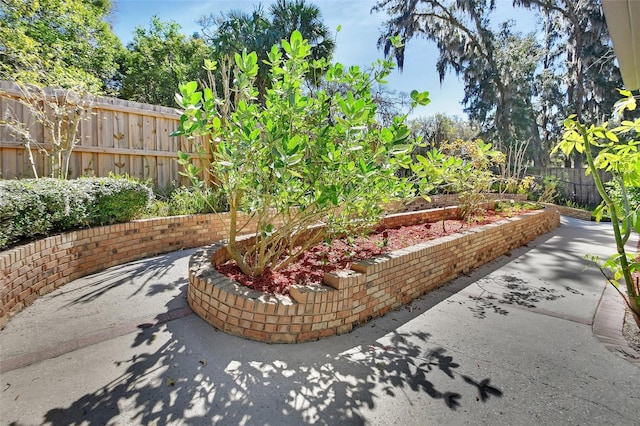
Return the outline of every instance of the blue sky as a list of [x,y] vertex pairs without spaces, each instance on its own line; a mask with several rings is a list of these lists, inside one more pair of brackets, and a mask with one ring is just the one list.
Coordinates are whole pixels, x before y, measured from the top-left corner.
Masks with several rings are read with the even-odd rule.
[[[217,14],[234,9],[239,10],[252,11],[255,5],[259,3],[266,7],[273,0],[238,0],[234,1],[218,0],[175,0],[171,1],[157,0],[113,0],[114,10],[110,19],[114,31],[126,45],[131,40],[133,31],[138,25],[148,29],[152,15],[156,15],[163,21],[173,20],[182,26],[182,32],[189,35],[199,30],[199,26],[196,22],[202,15]],[[376,0],[317,0],[308,2],[316,4],[320,9],[325,23],[333,32],[340,24],[341,30],[337,35],[337,45],[333,60],[348,65],[367,66],[377,59],[383,57],[383,52],[377,49],[376,42],[379,35],[379,29],[387,16],[383,14],[370,14],[370,10]],[[464,96],[462,84],[454,74],[448,74],[441,86],[435,66],[438,52],[434,44],[421,39],[414,39],[407,44],[405,64],[403,72],[395,71],[388,80],[388,87],[398,92],[409,92],[413,89],[430,92],[431,104],[416,111],[415,115],[432,115],[438,113],[444,113],[465,117],[461,103]],[[511,0],[497,0],[498,8],[496,19],[501,21],[516,17],[511,8]],[[532,29],[535,22],[535,15],[520,8],[518,12],[525,15],[524,25],[519,19],[518,29]]]

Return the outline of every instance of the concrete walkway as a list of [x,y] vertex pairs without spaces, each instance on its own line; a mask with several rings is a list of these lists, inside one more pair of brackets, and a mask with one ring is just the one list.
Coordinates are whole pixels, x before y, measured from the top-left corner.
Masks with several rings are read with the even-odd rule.
[[189,310],[185,298],[190,249],[120,266],[73,282],[43,297],[12,319],[0,335],[0,424],[5,425],[228,425],[370,424],[449,425],[477,424],[496,425],[640,425],[640,354],[625,346],[621,333],[623,307],[615,295],[605,289],[602,276],[596,268],[585,269],[584,253],[606,256],[615,249],[609,225],[563,218],[561,228],[410,304],[344,335],[299,345],[271,345],[245,340],[216,331]]

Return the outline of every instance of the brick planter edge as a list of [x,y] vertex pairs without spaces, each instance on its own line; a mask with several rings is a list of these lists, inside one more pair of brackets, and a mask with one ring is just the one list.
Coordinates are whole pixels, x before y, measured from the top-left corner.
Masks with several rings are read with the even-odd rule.
[[[193,311],[211,325],[230,334],[269,343],[297,343],[316,340],[330,335],[348,333],[356,327],[403,305],[473,269],[515,249],[556,228],[560,222],[558,211],[547,209],[521,215],[440,238],[353,264],[352,269],[325,274],[324,285],[314,287],[292,286],[288,296],[272,295],[242,286],[216,271],[212,259],[217,262],[224,260],[226,250],[222,242],[199,249],[190,260],[187,300]],[[452,218],[452,208],[394,215],[386,220],[396,224],[404,217],[410,223],[417,216],[431,216],[438,212]]]

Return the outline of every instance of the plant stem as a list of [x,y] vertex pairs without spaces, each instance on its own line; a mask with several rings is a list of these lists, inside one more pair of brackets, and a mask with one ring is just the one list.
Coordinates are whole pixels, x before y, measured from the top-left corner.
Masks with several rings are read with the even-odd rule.
[[596,187],[603,200],[609,208],[614,235],[616,242],[617,251],[619,255],[620,263],[627,290],[627,297],[635,303],[629,303],[630,308],[637,314],[640,315],[640,299],[635,290],[625,249],[625,244],[621,233],[619,220],[616,207],[613,201],[607,192],[598,173],[591,151],[591,143],[585,126],[579,124],[579,130],[585,144],[585,153],[589,167],[592,173]]

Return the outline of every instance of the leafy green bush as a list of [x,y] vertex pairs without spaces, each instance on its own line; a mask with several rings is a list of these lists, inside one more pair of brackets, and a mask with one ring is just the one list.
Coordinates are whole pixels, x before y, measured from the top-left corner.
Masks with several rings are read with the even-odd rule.
[[87,226],[128,221],[139,215],[146,207],[153,196],[151,189],[141,183],[130,180],[109,178],[83,178],[69,181],[49,178],[40,179],[8,180],[0,181],[0,249],[20,240]]
[[[640,187],[635,187],[631,186],[625,188],[630,211],[640,212]],[[622,188],[619,180],[614,179],[606,183],[608,189],[611,197],[617,205],[622,205],[624,204],[623,197]]]
[[209,187],[201,188],[194,187],[190,188],[182,187],[172,193],[169,202],[169,215],[178,215],[221,212],[228,210],[228,204],[223,194],[214,188]]
[[542,178],[542,183],[536,182],[536,186],[532,189],[532,193],[529,198],[545,203],[562,204],[568,199],[564,193],[561,180],[558,177],[549,175]]
[[510,201],[501,201],[496,203],[495,208],[495,212],[504,212],[509,217],[523,210],[539,210],[544,208],[544,206],[540,204],[533,202],[508,200]]
[[126,178],[82,178],[75,181],[89,193],[92,194],[93,200],[88,209],[88,219],[90,225],[103,225],[130,221],[143,213],[153,198],[152,190],[147,186],[135,180]]
[[497,150],[493,149],[491,144],[478,139],[474,141],[457,140],[450,143],[443,144],[441,150],[434,148],[428,152],[426,156],[417,155],[417,161],[411,165],[411,169],[417,179],[422,194],[430,195],[438,193],[453,193],[459,195],[460,218],[467,220],[478,214],[482,214],[481,204],[485,201],[485,194],[490,191],[493,183],[497,182],[499,177],[492,172],[491,168],[504,162],[504,154]]
[[[311,45],[295,30],[289,40],[283,40],[267,53],[268,61],[259,61],[257,52],[235,54],[233,75],[221,75],[223,91],[217,93],[214,79],[210,87],[199,90],[195,80],[182,85],[177,98],[183,109],[180,127],[174,134],[190,137],[205,136],[215,160],[212,164],[214,179],[229,197],[230,218],[227,230],[227,252],[246,275],[255,276],[285,268],[308,248],[341,233],[352,235],[363,232],[379,220],[389,202],[410,192],[412,188],[394,174],[401,164],[408,166],[413,143],[403,117],[396,117],[388,127],[382,127],[376,120],[377,107],[372,96],[374,80],[381,83],[394,67],[392,61],[379,61],[369,70],[310,59]],[[238,212],[248,213],[257,224],[252,245],[238,244],[237,234],[245,225]],[[306,90],[305,80],[310,71],[326,74],[326,88],[340,87],[345,90]],[[179,163],[185,167],[185,174],[195,183],[201,170],[194,164],[190,155],[179,152]],[[262,97],[255,83],[261,64],[267,65],[271,84]],[[428,104],[428,94],[412,91],[412,106]],[[217,65],[210,60],[204,67],[213,72]],[[326,226],[308,229],[321,221]]]
[[226,212],[229,208],[227,199],[223,192],[217,188],[207,187],[183,187],[164,188],[156,191],[156,198],[147,211],[146,217],[157,217]]

